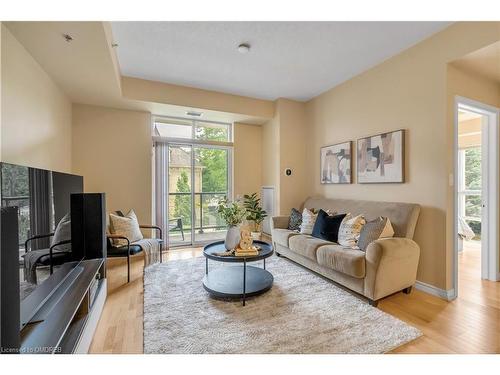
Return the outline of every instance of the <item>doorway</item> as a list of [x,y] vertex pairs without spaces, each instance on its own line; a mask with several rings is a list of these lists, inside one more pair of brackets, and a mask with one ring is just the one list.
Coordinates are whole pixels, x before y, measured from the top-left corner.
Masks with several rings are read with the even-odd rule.
[[455,109],[455,207],[454,288],[455,298],[458,293],[458,277],[460,273],[460,280],[484,280],[497,281],[499,261],[498,256],[498,109],[469,99],[457,97]]

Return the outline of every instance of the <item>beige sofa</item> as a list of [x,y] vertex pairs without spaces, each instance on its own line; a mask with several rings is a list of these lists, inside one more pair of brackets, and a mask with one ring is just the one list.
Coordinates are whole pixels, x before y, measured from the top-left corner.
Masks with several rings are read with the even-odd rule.
[[389,217],[395,233],[393,238],[380,239],[373,242],[367,247],[366,252],[343,247],[338,244],[288,230],[289,216],[273,217],[271,222],[273,247],[278,256],[284,256],[293,261],[366,297],[372,306],[376,306],[379,299],[400,291],[409,293],[416,280],[420,249],[416,242],[412,241],[421,206],[414,204],[337,199],[311,198],[305,202],[304,207],[317,209],[332,210],[338,213],[364,214],[368,221],[380,216]]

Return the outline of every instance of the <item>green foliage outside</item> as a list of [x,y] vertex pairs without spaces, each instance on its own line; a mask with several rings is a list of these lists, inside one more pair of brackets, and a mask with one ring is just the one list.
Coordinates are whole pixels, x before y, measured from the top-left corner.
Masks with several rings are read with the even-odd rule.
[[[465,188],[468,190],[481,190],[482,186],[481,176],[482,172],[481,163],[481,150],[480,146],[475,148],[470,148],[465,150]],[[480,195],[467,195],[465,202],[465,216],[481,218],[481,212],[482,204]],[[480,240],[481,236],[481,222],[474,220],[467,220],[467,222],[476,235],[473,240]]]
[[[19,242],[23,243],[28,237],[30,229],[29,208],[29,179],[28,168],[4,163],[2,166],[2,189],[1,194],[3,201],[2,203],[8,206],[17,206],[19,209]],[[16,197],[19,199],[8,199]]]
[[481,165],[481,148],[477,147],[475,148],[470,148],[465,150],[465,183],[466,189],[471,190],[481,190],[481,172],[482,174]]
[[[226,193],[228,188],[227,151],[222,149],[210,148],[194,148],[196,165],[202,167],[201,185],[201,192],[206,193],[220,193],[218,194],[211,194],[197,195],[194,204],[196,219],[195,227],[200,227],[200,216],[203,221],[203,227],[211,226],[225,227],[224,221],[219,214],[217,210],[217,205],[219,200],[226,197]],[[176,195],[174,202],[174,216],[182,218],[185,228],[191,228],[191,195]],[[214,141],[227,141],[228,135],[226,128],[208,127],[197,127],[195,133],[196,139],[201,139]],[[189,171],[182,171],[177,181],[177,192],[190,192],[188,175]]]
[[195,138],[197,139],[215,141],[228,141],[228,127],[215,127],[217,126],[212,127],[203,125],[205,126],[197,126],[195,130]]
[[[191,195],[175,195],[174,206],[174,214],[175,218],[182,218],[183,223],[186,227],[190,227],[191,223]],[[189,183],[187,171],[183,170],[180,175],[176,183],[177,187],[177,192],[190,192],[190,188]]]

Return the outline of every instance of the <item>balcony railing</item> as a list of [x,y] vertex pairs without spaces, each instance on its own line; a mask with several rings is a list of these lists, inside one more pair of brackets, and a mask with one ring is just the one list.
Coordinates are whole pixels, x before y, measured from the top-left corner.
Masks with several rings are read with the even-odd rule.
[[[207,204],[209,201],[208,197],[220,197],[220,199],[227,197],[228,193],[226,192],[194,192],[194,202],[191,202],[194,212],[194,230],[196,230],[200,233],[204,233],[204,229],[225,229],[226,225],[225,224],[215,211],[217,208],[217,203],[214,199],[213,204]],[[191,221],[191,217],[181,217],[179,218],[183,219],[185,225],[184,229],[191,229],[192,226]],[[167,194],[173,197],[178,196],[186,196],[191,197],[192,193],[190,192],[175,192]],[[204,224],[204,220],[208,215],[218,221],[220,220],[220,223],[212,224]],[[175,207],[175,203],[171,204],[169,200],[169,219],[172,215],[171,210]],[[206,212],[204,211],[212,206],[214,208],[214,212]]]

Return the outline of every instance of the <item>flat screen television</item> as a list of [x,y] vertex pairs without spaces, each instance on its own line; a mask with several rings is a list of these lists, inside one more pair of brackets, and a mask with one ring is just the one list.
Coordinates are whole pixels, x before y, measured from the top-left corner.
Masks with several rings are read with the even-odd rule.
[[0,163],[0,181],[1,189],[0,193],[1,207],[14,207],[18,214],[9,216],[18,223],[9,223],[11,228],[17,227],[18,237],[16,249],[2,249],[2,251],[18,251],[19,290],[21,305],[21,316],[29,317],[31,312],[23,311],[23,302],[29,309],[29,297],[51,274],[69,272],[72,268],[68,265],[76,265],[83,256],[71,251],[70,199],[71,193],[83,193],[83,177],[76,175],[29,167],[5,163]]

